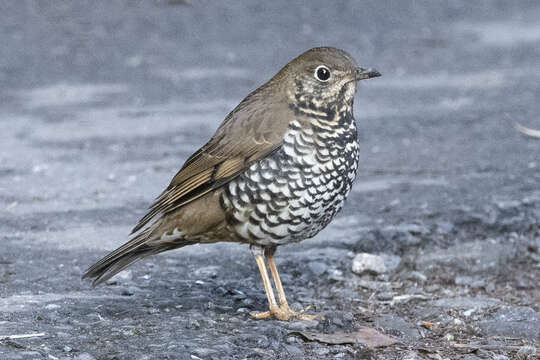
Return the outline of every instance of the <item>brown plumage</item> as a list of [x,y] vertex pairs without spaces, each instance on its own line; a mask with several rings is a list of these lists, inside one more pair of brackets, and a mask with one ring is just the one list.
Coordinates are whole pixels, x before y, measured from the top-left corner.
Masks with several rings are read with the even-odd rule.
[[[108,255],[91,267],[83,277],[95,278],[94,285],[105,281],[138,259],[172,249],[196,243],[230,241],[250,244],[261,273],[270,305],[270,312],[255,315],[261,317],[273,315],[281,319],[287,319],[295,315],[288,307],[272,256],[277,246],[313,236],[327,225],[340,208],[349,191],[356,172],[358,153],[355,122],[351,111],[357,80],[379,76],[376,71],[358,68],[351,56],[339,49],[323,47],[312,49],[295,58],[266,83],[246,97],[226,118],[206,145],[193,154],[151,206],[149,211],[132,230],[133,239]],[[264,263],[263,255],[267,257],[281,305],[277,305]]]

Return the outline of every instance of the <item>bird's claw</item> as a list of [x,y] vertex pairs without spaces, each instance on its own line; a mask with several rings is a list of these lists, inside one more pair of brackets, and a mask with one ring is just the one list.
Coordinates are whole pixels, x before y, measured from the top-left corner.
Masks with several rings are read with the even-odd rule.
[[268,318],[273,316],[279,320],[287,321],[293,318],[300,320],[307,321],[311,321],[317,318],[319,315],[309,314],[303,313],[310,308],[308,307],[298,312],[291,310],[287,303],[278,307],[274,307],[267,311],[263,312],[251,312],[250,314],[253,318],[258,319]]

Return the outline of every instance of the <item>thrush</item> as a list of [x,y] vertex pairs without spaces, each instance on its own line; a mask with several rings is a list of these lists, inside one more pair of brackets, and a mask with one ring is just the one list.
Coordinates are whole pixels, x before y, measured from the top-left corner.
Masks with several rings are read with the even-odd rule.
[[[151,255],[197,243],[235,242],[249,245],[261,275],[269,305],[269,311],[251,314],[256,318],[275,317],[281,320],[310,317],[290,310],[273,256],[278,246],[297,242],[314,236],[329,224],[342,207],[355,178],[359,160],[359,148],[356,123],[352,113],[357,81],[381,76],[376,70],[359,67],[348,52],[332,47],[317,47],[304,52],[284,66],[274,77],[247,96],[225,119],[208,142],[187,159],[181,169],[150,207],[148,212],[132,230],[132,239],[90,267],[83,277],[95,278],[94,285],[104,282],[137,260]],[[278,297],[276,301],[265,260],[270,270]]]

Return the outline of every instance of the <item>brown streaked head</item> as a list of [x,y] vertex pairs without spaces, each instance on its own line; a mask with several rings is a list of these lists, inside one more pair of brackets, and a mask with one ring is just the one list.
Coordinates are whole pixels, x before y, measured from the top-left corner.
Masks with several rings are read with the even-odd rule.
[[379,72],[370,68],[359,67],[351,55],[340,49],[329,47],[315,47],[303,53],[291,61],[275,76],[276,80],[280,81],[284,84],[290,102],[297,104],[307,104],[320,109],[337,104],[352,104],[358,81],[375,77],[382,76]]

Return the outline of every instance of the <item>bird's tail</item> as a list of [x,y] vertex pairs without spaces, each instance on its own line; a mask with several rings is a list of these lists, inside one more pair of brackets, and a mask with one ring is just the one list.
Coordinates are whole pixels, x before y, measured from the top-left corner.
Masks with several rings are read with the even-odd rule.
[[83,276],[83,278],[94,278],[93,285],[95,286],[106,281],[133,263],[143,258],[171,249],[181,247],[195,242],[187,241],[180,244],[162,243],[152,243],[152,235],[154,227],[152,226],[143,231],[131,240],[117,249],[107,255],[89,268]]

